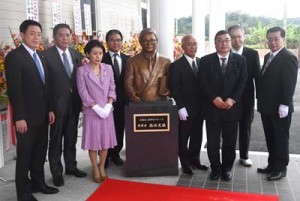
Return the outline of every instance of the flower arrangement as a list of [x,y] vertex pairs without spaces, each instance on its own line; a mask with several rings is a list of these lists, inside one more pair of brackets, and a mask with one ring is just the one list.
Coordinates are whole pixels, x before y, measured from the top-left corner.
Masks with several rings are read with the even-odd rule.
[[141,51],[141,47],[139,41],[139,34],[132,34],[129,40],[130,41],[125,41],[123,44],[121,51],[121,53],[125,54],[129,56],[133,56],[137,54]]
[[4,63],[5,57],[13,48],[5,43],[6,42],[2,42],[0,45],[0,104],[3,105],[7,105],[8,103],[8,98],[6,94],[7,86],[4,73]]
[[183,50],[181,47],[181,43],[177,37],[174,37],[173,42],[174,48],[173,52],[173,56],[174,60],[175,60],[179,59],[182,55],[184,51]]
[[[125,54],[131,57],[139,53],[141,50],[142,49],[139,42],[139,34],[136,33],[131,35],[129,40],[124,42],[121,49],[121,53]],[[174,60],[176,60],[182,56],[183,52],[182,48],[181,47],[181,43],[177,37],[174,37],[173,42],[174,47],[173,56]],[[85,44],[86,46],[87,41],[80,42],[79,38],[73,34],[73,40],[74,48],[78,51],[85,57],[84,50]],[[105,41],[101,41],[103,44],[106,50],[108,50],[108,47],[106,42]],[[102,39],[97,39],[100,40]]]
[[7,87],[4,70],[5,70],[5,65],[4,67],[5,59],[6,55],[15,48],[19,46],[21,44],[21,40],[18,38],[16,34],[12,33],[11,29],[9,27],[10,34],[13,41],[14,47],[8,45],[4,42],[1,42],[0,47],[0,105],[8,105],[8,97],[6,93],[7,89]]
[[75,45],[74,44],[74,49],[75,49],[79,52],[85,57],[84,48],[86,44],[83,42],[81,42],[79,43]]

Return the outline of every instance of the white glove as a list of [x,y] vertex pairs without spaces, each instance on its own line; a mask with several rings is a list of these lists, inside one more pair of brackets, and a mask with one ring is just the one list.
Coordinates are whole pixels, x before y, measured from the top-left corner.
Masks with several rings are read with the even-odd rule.
[[109,116],[110,112],[111,112],[113,107],[112,104],[108,103],[103,107],[103,109],[108,116]]
[[106,114],[105,110],[102,108],[97,104],[92,107],[92,108],[98,115],[99,116],[104,119],[105,117],[106,119],[109,115],[110,114]]
[[187,111],[185,107],[182,108],[178,110],[179,119],[184,121],[187,120],[188,115]]
[[278,113],[280,118],[284,118],[288,115],[289,107],[285,105],[280,104],[282,105],[279,106]]

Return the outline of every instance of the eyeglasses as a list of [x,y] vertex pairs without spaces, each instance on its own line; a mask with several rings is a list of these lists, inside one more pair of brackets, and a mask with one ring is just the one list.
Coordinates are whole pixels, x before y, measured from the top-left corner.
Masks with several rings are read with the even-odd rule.
[[227,40],[219,40],[215,41],[216,43],[225,44],[223,43],[228,44],[232,41],[229,39],[225,39]]
[[145,40],[147,39],[143,40],[142,39],[142,43],[147,44],[155,44],[158,42],[156,41],[158,40],[154,39]]
[[115,39],[110,39],[109,42],[112,43],[121,43],[123,41],[121,39],[117,39],[113,40]]

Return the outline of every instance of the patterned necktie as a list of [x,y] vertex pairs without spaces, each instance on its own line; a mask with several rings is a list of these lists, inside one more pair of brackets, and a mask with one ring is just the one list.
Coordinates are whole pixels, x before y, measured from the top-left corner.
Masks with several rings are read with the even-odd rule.
[[36,52],[34,52],[33,57],[34,61],[36,65],[40,76],[44,84],[45,82],[45,78],[44,73],[42,68],[44,68],[40,65],[42,64],[39,62],[38,56]]
[[267,68],[273,59],[274,57],[273,53],[272,55],[271,53],[263,69],[262,70],[262,76],[264,74]]
[[195,60],[193,60],[192,64],[192,68],[195,76],[197,77],[198,71],[198,69],[196,65]]
[[65,69],[69,78],[71,78],[71,69],[70,65],[66,52],[63,52],[62,57],[63,55],[63,61]]
[[221,66],[221,70],[224,75],[226,71],[226,58],[221,58],[222,61]]
[[118,62],[117,58],[118,54],[116,53],[112,56],[114,56],[114,62],[113,66],[115,71],[116,77],[119,78],[120,74],[119,62]]

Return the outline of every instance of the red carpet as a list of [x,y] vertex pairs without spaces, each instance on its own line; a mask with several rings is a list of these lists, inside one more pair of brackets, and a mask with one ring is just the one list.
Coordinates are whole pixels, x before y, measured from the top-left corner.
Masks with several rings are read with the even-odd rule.
[[119,200],[126,201],[279,201],[279,198],[276,196],[270,196],[257,194],[253,194],[212,190],[182,187],[162,185],[142,183],[136,182],[126,181],[111,179],[107,179],[86,201],[115,201]]

